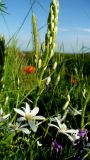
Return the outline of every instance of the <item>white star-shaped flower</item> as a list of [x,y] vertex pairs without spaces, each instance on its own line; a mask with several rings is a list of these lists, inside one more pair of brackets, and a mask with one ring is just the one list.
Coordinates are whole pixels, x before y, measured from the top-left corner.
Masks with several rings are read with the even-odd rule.
[[18,118],[18,121],[22,121],[27,120],[31,128],[35,133],[37,129],[38,124],[36,127],[35,121],[38,120],[45,120],[45,117],[41,116],[36,116],[39,111],[39,109],[40,108],[36,107],[32,110],[31,111],[30,107],[28,103],[26,103],[26,108],[22,107],[23,110],[15,108],[14,107],[14,111],[21,115],[23,117]]
[[16,122],[16,124],[12,124],[10,123],[9,125],[10,129],[9,127],[10,131],[14,132],[12,131],[21,131],[25,133],[26,134],[30,134],[29,128],[28,130],[27,128],[25,127],[29,125],[27,124],[21,125],[21,124]]
[[[78,136],[79,130],[80,129],[68,129],[65,123],[61,123],[61,120],[59,115],[58,117],[52,118],[51,117],[51,122],[54,122],[54,124],[50,123],[49,126],[51,127],[55,127],[58,131],[58,133],[61,133],[67,136],[74,145],[75,140],[79,139],[81,137]],[[58,125],[55,124],[56,122],[57,124]]]

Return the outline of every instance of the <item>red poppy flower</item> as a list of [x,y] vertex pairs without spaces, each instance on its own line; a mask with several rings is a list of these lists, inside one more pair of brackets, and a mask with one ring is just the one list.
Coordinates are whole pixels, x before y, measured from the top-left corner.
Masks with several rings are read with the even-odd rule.
[[34,66],[30,65],[25,67],[24,68],[24,72],[30,74],[34,73],[36,69],[35,68]]

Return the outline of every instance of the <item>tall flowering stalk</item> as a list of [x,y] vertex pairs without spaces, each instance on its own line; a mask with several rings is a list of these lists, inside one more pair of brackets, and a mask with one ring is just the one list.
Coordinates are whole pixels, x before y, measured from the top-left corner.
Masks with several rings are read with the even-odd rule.
[[39,46],[38,43],[38,37],[37,28],[36,17],[33,13],[32,17],[32,21],[33,29],[33,35],[34,47],[35,57],[36,67],[38,62],[39,56],[39,54],[38,56],[39,52],[38,49],[39,51],[38,46]]
[[47,23],[48,26],[46,35],[45,36],[45,58],[43,66],[43,68],[40,79],[39,84],[40,87],[42,79],[46,66],[47,67],[48,64],[50,59],[51,59],[54,54],[55,42],[56,38],[57,26],[58,19],[59,5],[59,1],[57,0],[52,0],[51,4],[50,5],[50,10]]
[[51,4],[50,5],[50,10],[47,23],[48,27],[47,28],[47,32],[45,36],[45,58],[43,64],[42,70],[38,81],[38,89],[37,98],[36,98],[34,106],[37,106],[37,102],[41,91],[40,90],[40,89],[42,82],[43,77],[45,70],[47,67],[50,60],[54,54],[54,49],[56,44],[55,43],[56,38],[57,26],[58,19],[59,7],[59,0],[52,0]]
[[50,10],[48,18],[48,27],[47,32],[45,36],[45,43],[46,57],[44,65],[46,65],[49,60],[54,54],[55,43],[57,28],[58,17],[59,7],[59,1],[57,0],[52,0],[50,7]]

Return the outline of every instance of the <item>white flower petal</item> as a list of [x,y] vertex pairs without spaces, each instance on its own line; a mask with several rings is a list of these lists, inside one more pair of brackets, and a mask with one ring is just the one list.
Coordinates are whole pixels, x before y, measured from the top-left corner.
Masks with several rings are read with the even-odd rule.
[[62,126],[60,122],[61,121],[57,119],[59,118],[55,117],[56,120],[60,129]]
[[40,147],[43,145],[38,141],[37,142],[37,146]]
[[29,124],[32,130],[35,132],[37,131],[37,128],[34,122],[33,121],[29,121]]
[[24,124],[19,127],[22,128],[28,126],[28,123]]
[[74,134],[72,135],[73,141],[80,139],[80,136],[76,135],[78,134]]
[[28,113],[30,112],[30,107],[28,103],[26,103],[26,108],[25,112]]
[[6,114],[8,115],[3,116],[3,119],[7,119],[10,115],[11,114]]
[[75,129],[77,130],[73,129],[68,129],[70,130],[67,130],[64,132],[74,134],[78,134],[79,130]]
[[25,116],[25,114],[22,110],[15,108],[14,107],[14,111],[23,116]]
[[53,124],[49,124],[50,127],[54,127],[58,129],[59,130],[61,129],[57,126]]
[[45,120],[45,117],[41,116],[34,116],[33,119],[38,120]]
[[30,131],[26,128],[21,128],[20,130],[27,134],[30,134]]
[[21,117],[16,120],[21,121],[27,120],[25,118],[25,117]]
[[31,112],[32,118],[34,116],[39,112],[39,108],[37,107],[35,107]]

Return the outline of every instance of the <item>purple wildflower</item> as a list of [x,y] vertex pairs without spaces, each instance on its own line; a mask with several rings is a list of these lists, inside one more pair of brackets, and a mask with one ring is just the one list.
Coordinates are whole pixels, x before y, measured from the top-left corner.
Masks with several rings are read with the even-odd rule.
[[78,136],[81,137],[77,140],[76,144],[77,142],[78,151],[75,157],[75,160],[81,160],[83,156],[84,152],[84,149],[87,144],[88,140],[88,135],[87,137],[88,132],[85,128],[84,130],[79,130]]
[[57,143],[56,139],[54,140],[52,140],[51,147],[51,149],[57,153],[62,151],[62,146],[61,145]]
[[87,133],[89,132],[85,129],[86,130],[79,130],[78,136],[80,136],[80,138],[85,139],[86,139],[87,142],[88,140]]

